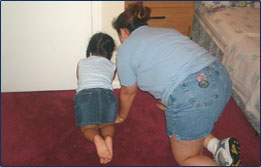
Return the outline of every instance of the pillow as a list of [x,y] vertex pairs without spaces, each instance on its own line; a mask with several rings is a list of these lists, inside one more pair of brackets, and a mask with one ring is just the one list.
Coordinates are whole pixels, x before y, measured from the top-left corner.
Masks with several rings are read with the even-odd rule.
[[202,1],[201,3],[204,8],[205,8],[206,12],[211,13],[213,13],[219,10],[226,9],[224,8],[230,7],[234,5],[234,1]]
[[260,2],[258,1],[201,1],[201,5],[205,8],[206,12],[211,13],[213,13],[220,10],[224,9],[228,7],[249,7],[260,8]]
[[234,6],[232,7],[249,7],[260,8],[260,2],[258,1],[234,1]]

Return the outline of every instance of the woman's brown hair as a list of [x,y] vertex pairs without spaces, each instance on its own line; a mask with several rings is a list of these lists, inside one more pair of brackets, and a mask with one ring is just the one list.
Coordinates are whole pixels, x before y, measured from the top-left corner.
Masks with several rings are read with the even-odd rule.
[[113,26],[116,31],[120,34],[120,28],[126,28],[130,33],[136,29],[137,28],[144,25],[148,25],[147,22],[150,18],[150,14],[151,10],[149,7],[146,7],[142,6],[142,2],[136,2],[138,3],[130,4],[125,10],[125,11],[120,14],[112,23]]

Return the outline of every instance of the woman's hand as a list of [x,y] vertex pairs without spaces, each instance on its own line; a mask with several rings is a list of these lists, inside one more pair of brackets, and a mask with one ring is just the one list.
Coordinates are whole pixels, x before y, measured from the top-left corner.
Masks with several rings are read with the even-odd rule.
[[124,119],[118,115],[117,116],[117,117],[115,121],[115,123],[121,123],[126,119]]
[[158,108],[164,111],[166,110],[166,106],[161,103],[161,100],[159,100],[157,104],[156,104]]
[[120,91],[120,97],[119,95],[120,103],[119,108],[117,116],[115,123],[120,123],[124,121],[127,117],[135,97],[137,89],[137,85],[135,84],[131,86],[123,86],[122,84]]

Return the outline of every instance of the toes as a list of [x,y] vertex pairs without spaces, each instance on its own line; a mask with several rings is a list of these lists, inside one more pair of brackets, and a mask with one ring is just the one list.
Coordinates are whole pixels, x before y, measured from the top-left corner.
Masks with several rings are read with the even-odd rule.
[[100,158],[100,163],[103,164],[109,163],[112,159],[104,158]]
[[104,164],[104,159],[102,158],[100,158],[100,163],[103,164]]
[[104,159],[104,164],[108,163],[113,159]]

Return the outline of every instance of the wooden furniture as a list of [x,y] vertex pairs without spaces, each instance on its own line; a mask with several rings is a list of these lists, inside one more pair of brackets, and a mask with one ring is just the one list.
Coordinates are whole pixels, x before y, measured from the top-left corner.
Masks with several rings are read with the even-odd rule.
[[[143,3],[143,6],[146,6],[151,8],[151,19],[147,23],[151,26],[158,27],[173,28],[185,35],[190,37],[191,32],[194,14],[194,12],[196,1],[139,1]],[[125,9],[129,4],[139,2],[137,1],[125,1]]]

